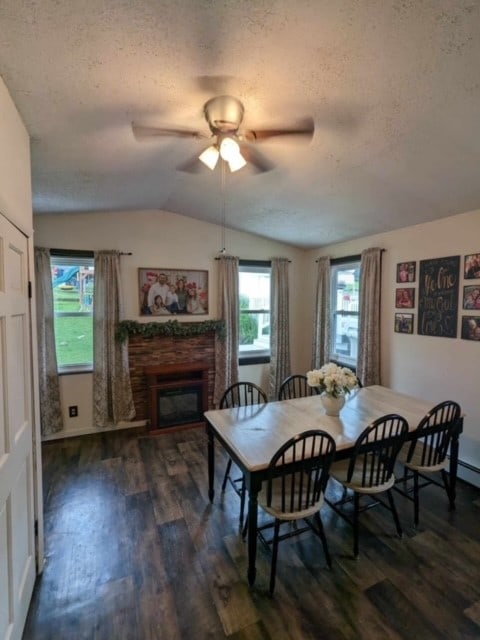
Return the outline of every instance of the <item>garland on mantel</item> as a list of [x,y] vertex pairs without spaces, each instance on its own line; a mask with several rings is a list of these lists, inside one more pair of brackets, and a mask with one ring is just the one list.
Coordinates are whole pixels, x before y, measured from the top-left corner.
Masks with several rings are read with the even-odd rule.
[[129,336],[141,336],[145,338],[150,338],[159,336],[178,337],[191,337],[215,332],[218,337],[225,338],[225,322],[222,320],[211,320],[199,322],[180,323],[176,320],[170,320],[166,322],[155,322],[139,323],[135,321],[125,320],[118,323],[116,334],[117,339],[121,342],[125,342]]

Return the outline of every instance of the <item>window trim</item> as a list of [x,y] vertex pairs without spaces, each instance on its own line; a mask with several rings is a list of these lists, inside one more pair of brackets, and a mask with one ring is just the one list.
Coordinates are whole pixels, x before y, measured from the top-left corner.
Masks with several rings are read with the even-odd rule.
[[[332,329],[330,339],[329,351],[331,355],[330,361],[341,366],[347,367],[356,372],[358,364],[358,351],[355,364],[341,359],[341,354],[333,351],[332,347],[336,334],[334,330],[337,313],[336,304],[333,308],[334,293],[333,286],[333,275],[334,271],[332,267],[338,267],[355,263],[358,263],[360,270],[361,268],[361,254],[357,254],[338,258],[330,259],[330,321]],[[343,312],[341,316],[352,316],[357,317],[359,323],[360,317],[360,308],[357,312]],[[359,295],[360,293],[360,284],[359,286]]]
[[[238,346],[238,360],[239,366],[246,365],[262,364],[269,363],[271,358],[271,346],[269,347],[268,352],[259,349],[250,355],[248,353],[240,351],[240,343]],[[251,260],[239,259],[239,278],[240,276],[240,270],[243,266],[243,271],[248,271],[248,267],[252,267],[251,272],[257,272],[258,268],[262,268],[269,269],[271,277],[271,260]],[[267,313],[271,316],[271,309],[256,309],[248,312],[248,315]],[[239,307],[239,316],[242,312]]]

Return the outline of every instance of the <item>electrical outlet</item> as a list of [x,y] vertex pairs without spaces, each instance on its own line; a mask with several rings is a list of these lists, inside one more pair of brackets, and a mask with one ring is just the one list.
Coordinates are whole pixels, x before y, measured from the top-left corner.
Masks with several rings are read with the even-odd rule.
[[78,415],[78,406],[74,405],[75,406],[69,406],[69,417],[77,417]]

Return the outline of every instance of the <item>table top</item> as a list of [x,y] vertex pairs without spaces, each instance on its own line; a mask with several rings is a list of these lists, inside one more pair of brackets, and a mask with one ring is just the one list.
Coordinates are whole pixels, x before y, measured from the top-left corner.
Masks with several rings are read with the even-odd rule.
[[396,413],[404,417],[409,425],[409,430],[414,430],[420,421],[435,404],[377,385],[362,388],[349,395],[339,417],[332,417],[325,414],[319,395],[287,400],[270,402],[265,404],[208,411],[204,414],[210,425],[218,436],[235,454],[247,469],[253,472],[267,468],[272,456],[282,444],[297,434],[310,429],[320,429],[329,433],[335,439],[337,451],[350,448],[364,429],[374,420],[388,413]]

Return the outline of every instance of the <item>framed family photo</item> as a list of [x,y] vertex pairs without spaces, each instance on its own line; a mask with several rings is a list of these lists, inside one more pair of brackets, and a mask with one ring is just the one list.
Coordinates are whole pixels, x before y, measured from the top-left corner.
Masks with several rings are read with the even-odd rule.
[[480,341],[480,316],[462,316],[462,323],[461,338],[467,340]]
[[208,271],[202,270],[153,268],[138,268],[138,274],[139,288],[138,293],[140,316],[202,315],[208,314]]
[[397,264],[396,279],[396,283],[411,283],[415,282],[416,276],[416,261],[411,261],[409,262],[402,262]]
[[395,332],[401,333],[412,334],[413,332],[413,314],[395,313],[395,319],[394,328]]
[[464,286],[463,291],[463,309],[478,310],[480,311],[480,285],[470,285],[468,286]]
[[480,253],[466,255],[464,259],[464,279],[480,279]]
[[396,308],[414,308],[415,304],[415,288],[396,288],[395,304]]

